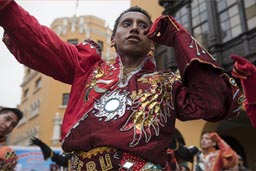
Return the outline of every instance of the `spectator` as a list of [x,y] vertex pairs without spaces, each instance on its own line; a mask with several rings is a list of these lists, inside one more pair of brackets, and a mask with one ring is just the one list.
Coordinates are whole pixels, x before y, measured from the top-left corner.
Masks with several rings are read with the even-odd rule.
[[3,108],[1,109],[0,110],[0,170],[3,171],[13,171],[17,164],[17,160],[18,160],[17,156],[13,149],[6,145],[6,139],[7,137],[13,130],[17,125],[22,118],[23,117],[23,113],[17,108]]
[[230,169],[234,167],[238,164],[238,156],[236,152],[215,132],[204,132],[201,137],[201,141],[200,142],[201,146],[201,150],[196,154],[195,160],[193,166],[193,171],[217,171]]

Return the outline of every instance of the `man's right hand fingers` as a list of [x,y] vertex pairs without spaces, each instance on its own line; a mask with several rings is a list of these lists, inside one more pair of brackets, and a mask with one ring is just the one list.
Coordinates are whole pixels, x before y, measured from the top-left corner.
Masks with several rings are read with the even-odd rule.
[[246,63],[246,60],[243,58],[239,56],[233,55],[232,54],[231,59],[232,59],[236,62],[242,65]]

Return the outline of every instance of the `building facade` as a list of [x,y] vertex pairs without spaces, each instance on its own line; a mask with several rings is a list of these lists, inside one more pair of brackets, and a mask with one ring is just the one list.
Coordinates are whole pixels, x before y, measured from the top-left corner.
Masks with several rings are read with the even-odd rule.
[[[202,45],[208,49],[222,66],[230,73],[233,63],[229,56],[232,54],[242,55],[255,64],[256,64],[256,0],[205,0],[191,0],[175,1],[177,0],[170,1],[160,0],[159,4],[165,8],[162,14],[171,15],[175,17]],[[169,56],[169,62],[162,67],[175,69],[175,63],[173,56]],[[161,51],[157,52],[160,54],[165,52]]]
[[[19,108],[24,112],[24,116],[11,136],[9,140],[11,145],[25,146],[29,145],[29,139],[33,136],[39,137],[41,139],[50,146],[60,146],[59,137],[60,139],[60,129],[64,112],[69,99],[69,94],[71,86],[57,81],[52,78],[24,66],[24,72],[25,70],[23,81],[21,85],[22,91],[21,104],[20,102]],[[104,20],[95,16],[88,15],[86,16],[74,16],[70,18],[57,18],[52,22],[51,27],[60,37],[63,40],[75,45],[86,39],[91,39],[98,43],[102,50],[102,55],[105,60],[112,61],[115,53],[114,50],[110,48],[112,30],[106,25]]]

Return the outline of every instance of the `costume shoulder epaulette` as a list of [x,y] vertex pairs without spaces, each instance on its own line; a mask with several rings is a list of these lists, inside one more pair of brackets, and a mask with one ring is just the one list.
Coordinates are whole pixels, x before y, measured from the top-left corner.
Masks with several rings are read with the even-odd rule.
[[97,53],[101,56],[102,52],[102,49],[99,45],[99,44],[94,41],[90,39],[85,39],[82,43],[82,45],[86,45],[89,44],[91,48],[95,48]]

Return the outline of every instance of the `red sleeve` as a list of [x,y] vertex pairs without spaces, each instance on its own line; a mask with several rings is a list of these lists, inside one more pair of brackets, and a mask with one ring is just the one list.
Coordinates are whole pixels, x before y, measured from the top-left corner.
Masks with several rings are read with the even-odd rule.
[[203,64],[199,62],[192,62],[186,71],[187,74],[186,79],[184,82],[185,85],[179,89],[177,95],[176,99],[177,103],[176,107],[177,115],[178,119],[183,120],[181,121],[196,119],[203,119],[209,121],[217,121],[221,120],[225,118],[234,117],[238,115],[241,107],[242,95],[236,84],[232,78],[225,74],[222,74],[209,66]]
[[0,24],[4,29],[5,33],[3,40],[7,47],[17,60],[28,67],[66,83],[71,84],[76,74],[77,69],[83,72],[88,71],[89,67],[87,66],[91,66],[100,59],[100,56],[97,54],[95,49],[89,48],[89,45],[85,45],[81,44],[77,46],[75,46],[61,40],[52,30],[45,26],[39,24],[37,20],[15,2],[13,2],[8,6],[0,12]]
[[174,99],[176,99],[176,111],[177,117],[181,120],[204,119],[208,121],[218,121],[230,117],[234,117],[238,115],[241,107],[241,101],[242,95],[237,86],[234,79],[230,78],[227,74],[224,74],[223,69],[213,56],[194,38],[190,35],[188,31],[171,16],[164,15],[166,16],[161,16],[155,20],[148,34],[149,38],[154,41],[168,46],[173,47],[175,59],[183,82],[183,86],[180,86]]
[[223,166],[223,168],[229,169],[235,167],[238,163],[238,158],[237,154],[224,140],[220,140],[218,143],[218,145],[220,152],[220,160],[222,160]]
[[[249,104],[256,104],[256,92],[255,88],[256,84],[256,67],[254,66],[253,65],[254,71],[251,72],[250,76],[249,76],[245,79],[240,79],[244,93],[245,96]],[[252,65],[251,63],[248,64]]]
[[242,93],[239,89],[234,79],[225,74],[223,69],[213,56],[195,39],[181,27],[180,27],[175,36],[174,42],[173,46],[177,64],[180,71],[184,86],[180,91],[177,98],[178,102],[177,108],[178,114],[178,118],[182,120],[201,119],[209,121],[219,121],[223,119],[230,118],[238,116],[240,111],[243,97]]
[[247,100],[246,99],[244,103],[245,107],[245,110],[247,114],[247,115],[249,118],[253,127],[256,128],[256,103],[254,104],[249,104]]

